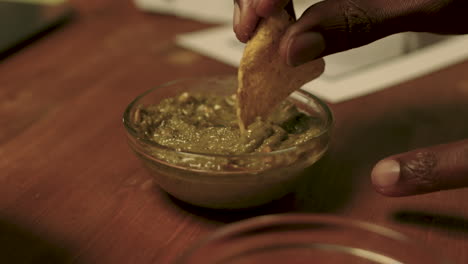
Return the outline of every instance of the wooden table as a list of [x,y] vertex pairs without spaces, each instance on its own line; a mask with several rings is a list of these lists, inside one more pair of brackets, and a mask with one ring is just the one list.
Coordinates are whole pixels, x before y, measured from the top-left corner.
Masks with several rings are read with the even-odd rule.
[[136,95],[157,84],[180,78],[204,75],[235,73],[236,69],[175,46],[173,39],[177,34],[211,26],[173,17],[145,14],[136,10],[130,1],[122,0],[94,1],[90,0],[72,1],[79,13],[73,22],[2,61],[0,69],[0,263],[169,263],[197,239],[228,223],[257,215],[285,212],[329,213],[368,221],[392,227],[417,238],[459,263],[468,263],[468,189],[462,189],[404,198],[386,198],[374,192],[368,176],[374,163],[385,156],[419,147],[461,139],[468,135],[468,61],[374,94],[331,106],[337,120],[330,151],[315,167],[312,181],[284,199],[259,209],[246,212],[228,213],[197,208],[178,202],[159,189],[128,148],[121,119],[124,108]]

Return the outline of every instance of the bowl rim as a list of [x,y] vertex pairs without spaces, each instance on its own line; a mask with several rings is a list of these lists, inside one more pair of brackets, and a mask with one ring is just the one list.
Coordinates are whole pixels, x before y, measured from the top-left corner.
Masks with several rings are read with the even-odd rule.
[[206,80],[223,77],[221,78],[236,77],[232,74],[227,74],[225,75],[212,75],[199,77],[183,78],[178,79],[166,82],[149,89],[140,94],[129,103],[124,111],[122,121],[126,130],[128,135],[139,142],[143,143],[152,147],[182,155],[205,157],[206,158],[242,158],[263,157],[267,157],[285,154],[294,151],[326,133],[330,132],[333,126],[335,120],[332,112],[329,106],[321,99],[307,91],[299,89],[290,94],[298,93],[317,103],[324,113],[326,122],[323,130],[315,136],[305,142],[295,146],[283,149],[271,151],[272,152],[256,152],[236,154],[214,154],[185,151],[180,151],[170,147],[165,146],[144,138],[140,137],[132,125],[130,115],[132,109],[139,101],[147,95],[161,88],[174,85],[179,83],[206,79]]
[[[402,246],[409,245],[421,252],[427,252],[430,248],[426,243],[418,244],[421,240],[417,240],[413,237],[391,228],[383,225],[364,220],[331,214],[322,214],[299,212],[288,212],[284,213],[279,213],[255,216],[225,225],[203,236],[190,245],[176,260],[175,264],[180,264],[184,263],[200,249],[220,241],[239,238],[244,234],[249,235],[256,230],[267,230],[267,232],[277,232],[273,229],[264,229],[267,227],[272,226],[272,227],[281,225],[285,226],[299,224],[312,224],[316,223],[330,225],[334,225],[346,228],[352,228],[367,233],[372,233],[380,237],[394,241],[401,244]],[[451,263],[444,255],[438,254],[431,254],[434,259],[434,263]]]
[[292,213],[281,213],[256,216],[226,225],[216,230],[199,241],[198,245],[194,245],[196,249],[211,242],[221,239],[229,238],[231,236],[237,237],[239,233],[245,232],[245,233],[249,234],[251,230],[262,229],[267,226],[299,224],[322,223],[330,225],[334,225],[355,228],[365,232],[369,232],[394,240],[404,242],[409,242],[412,240],[408,236],[400,232],[384,226],[366,221],[352,218],[347,218],[340,216],[329,214],[316,214],[296,212]]

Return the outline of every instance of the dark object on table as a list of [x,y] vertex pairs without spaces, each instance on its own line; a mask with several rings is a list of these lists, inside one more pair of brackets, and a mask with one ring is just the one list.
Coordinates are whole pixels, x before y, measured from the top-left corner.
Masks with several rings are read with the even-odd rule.
[[43,36],[54,29],[68,21],[72,16],[73,12],[71,7],[67,4],[51,5],[45,5],[25,3],[5,2],[0,2],[0,60],[10,55]]
[[437,213],[420,211],[412,210],[403,210],[396,212],[393,216],[394,219],[399,222],[425,227],[433,228],[437,229],[441,231],[449,231],[462,235],[462,234],[466,236],[468,233],[468,219],[458,216],[454,216],[441,214]]

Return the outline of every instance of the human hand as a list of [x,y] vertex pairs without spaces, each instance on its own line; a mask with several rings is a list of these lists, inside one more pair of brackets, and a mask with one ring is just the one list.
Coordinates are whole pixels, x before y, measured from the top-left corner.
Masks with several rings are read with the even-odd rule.
[[[299,65],[316,58],[367,44],[378,39],[395,33],[409,31],[448,34],[457,34],[468,33],[468,1],[463,0],[326,0],[311,6],[296,23],[289,28],[283,37],[280,47],[279,53],[287,63],[293,66]],[[412,151],[388,157],[377,163],[371,174],[372,183],[381,194],[392,196],[401,196],[425,193],[440,190],[464,187],[468,187],[468,139],[461,141]],[[282,9],[293,10],[290,0],[235,0],[234,28],[237,38],[244,43],[251,37],[259,20],[263,17],[267,17]]]
[[[283,37],[280,47],[279,53],[289,65],[296,66],[320,57],[364,45],[391,34],[408,31],[453,34],[468,33],[468,1],[463,0],[326,0],[315,4],[308,8],[295,24],[290,27]],[[286,7],[292,7],[289,0],[235,0],[234,23],[234,31],[239,41],[246,42],[252,35],[260,18],[268,16]]]
[[441,190],[468,187],[468,139],[460,141],[412,151],[405,153],[392,156],[384,159],[378,162],[372,171],[371,176],[372,182],[376,190],[385,195],[392,196],[402,196],[425,193]]

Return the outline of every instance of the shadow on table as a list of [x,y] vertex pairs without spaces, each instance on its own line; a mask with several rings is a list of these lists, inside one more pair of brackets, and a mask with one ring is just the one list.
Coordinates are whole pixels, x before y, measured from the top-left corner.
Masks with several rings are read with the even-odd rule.
[[9,222],[2,218],[0,218],[0,263],[17,264],[60,264],[71,263],[72,261],[71,255],[62,247],[44,239],[30,231],[23,228],[16,224]]
[[435,230],[440,231],[453,235],[460,236],[468,238],[468,219],[458,216],[448,215],[417,210],[399,210],[392,215],[393,220],[399,223],[412,225],[424,228],[430,228]]

